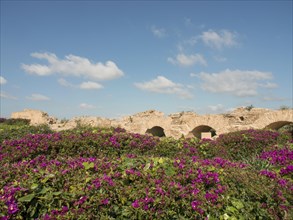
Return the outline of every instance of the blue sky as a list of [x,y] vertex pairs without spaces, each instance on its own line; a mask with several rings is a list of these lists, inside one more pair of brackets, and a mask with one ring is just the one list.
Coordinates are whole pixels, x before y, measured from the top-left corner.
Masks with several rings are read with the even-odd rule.
[[59,118],[67,118],[83,115],[99,116],[115,118],[151,109],[159,110],[166,114],[184,111],[194,111],[200,114],[208,114],[225,112],[237,107],[252,105],[256,107],[277,109],[284,105],[292,108],[292,1],[133,1],[1,1],[1,61],[0,65],[1,103],[1,117],[9,117],[12,111],[20,111],[26,108],[39,109]]

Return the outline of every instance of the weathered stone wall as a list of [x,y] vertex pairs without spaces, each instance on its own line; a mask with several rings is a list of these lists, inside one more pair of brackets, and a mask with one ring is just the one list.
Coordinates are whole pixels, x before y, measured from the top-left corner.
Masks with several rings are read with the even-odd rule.
[[176,113],[166,116],[161,112],[153,110],[142,112],[117,120],[98,117],[77,117],[64,122],[58,120],[41,111],[35,110],[25,110],[22,112],[16,112],[11,115],[12,118],[21,118],[30,119],[32,125],[43,124],[49,124],[53,130],[61,130],[73,128],[79,124],[84,125],[107,127],[118,127],[125,128],[127,131],[136,133],[145,134],[146,132],[153,133],[162,133],[166,136],[171,136],[179,139],[183,135],[186,137],[190,137],[194,136],[201,137],[202,132],[213,132],[217,135],[233,131],[248,129],[261,129],[266,128],[277,129],[286,124],[293,123],[293,110],[274,110],[255,108],[248,110],[245,108],[239,108],[234,111],[226,114],[201,115],[191,112]]
[[57,119],[53,117],[51,117],[46,113],[42,111],[37,110],[25,109],[21,112],[15,112],[11,114],[11,118],[17,119],[15,118],[29,119],[31,125],[51,124],[55,124],[57,121]]

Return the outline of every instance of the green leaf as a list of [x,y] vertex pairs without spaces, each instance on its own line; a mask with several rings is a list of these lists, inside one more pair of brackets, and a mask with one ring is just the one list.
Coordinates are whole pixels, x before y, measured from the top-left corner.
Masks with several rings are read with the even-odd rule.
[[208,170],[210,172],[215,171],[215,167],[214,166],[208,167],[207,171]]
[[93,162],[89,163],[88,162],[84,162],[82,163],[86,171],[87,170],[91,168],[94,168],[94,163]]
[[56,196],[62,194],[62,192],[60,191],[56,192],[51,193]]
[[30,202],[35,196],[35,194],[33,193],[31,194],[29,194],[18,199],[19,202]]
[[44,187],[39,193],[40,194],[44,194],[50,190],[50,188],[48,188]]
[[238,210],[232,206],[228,206],[226,209],[226,212],[232,214],[237,214],[238,212]]
[[55,177],[55,175],[53,174],[50,174],[46,175],[46,177],[42,180],[41,181],[42,183],[46,183],[49,179]]
[[164,169],[165,167],[165,172],[167,176],[172,176],[176,174],[176,171],[175,171],[173,166],[165,166]]
[[50,178],[46,177],[40,181],[43,183],[46,183],[49,179]]
[[55,174],[49,174],[47,175],[50,179],[51,178],[55,177]]
[[87,177],[86,179],[86,183],[88,183],[91,179],[91,177]]
[[31,189],[33,190],[37,188],[38,188],[38,184],[35,183],[31,185]]
[[129,217],[131,216],[132,212],[131,208],[130,210],[129,207],[125,207],[127,208],[124,208],[122,212],[122,216]]
[[150,168],[150,163],[147,163],[144,168],[143,170],[146,171]]
[[236,199],[233,199],[231,202],[234,207],[239,210],[243,208],[244,208],[244,206],[242,202]]
[[158,162],[161,164],[164,163],[164,158],[160,157]]

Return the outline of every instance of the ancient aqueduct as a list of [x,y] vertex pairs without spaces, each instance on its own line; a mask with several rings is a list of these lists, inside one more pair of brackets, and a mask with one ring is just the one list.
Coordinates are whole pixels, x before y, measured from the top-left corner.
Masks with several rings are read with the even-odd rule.
[[37,110],[31,110],[27,109],[21,112],[16,112],[12,113],[11,118],[21,118],[30,119],[32,125],[47,124],[54,130],[61,130],[73,128],[79,124],[86,125],[106,127],[120,127],[125,129],[130,132],[143,134],[148,133],[159,137],[166,136],[170,136],[175,138],[179,138],[183,135],[186,137],[199,137],[197,138],[209,137],[233,131],[249,129],[278,129],[285,125],[293,123],[293,109],[281,110],[274,110],[255,108],[249,110],[245,108],[238,108],[232,112],[223,114],[199,115],[193,112],[184,112],[171,114],[166,116],[161,112],[153,110],[138,113],[131,116],[127,116],[120,119],[109,119],[105,118],[88,116],[84,117],[76,117],[66,121],[57,119],[48,115],[47,113]]

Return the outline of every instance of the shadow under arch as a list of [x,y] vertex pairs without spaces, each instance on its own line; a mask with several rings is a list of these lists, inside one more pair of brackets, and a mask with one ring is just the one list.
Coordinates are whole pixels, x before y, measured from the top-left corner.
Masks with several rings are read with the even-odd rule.
[[196,137],[200,139],[202,138],[202,133],[205,132],[209,132],[211,133],[211,137],[212,137],[216,135],[216,130],[213,128],[207,125],[202,125],[195,127],[192,131],[191,130],[187,136],[188,137]]
[[279,121],[271,123],[264,128],[265,129],[270,129],[277,130],[285,126],[286,125],[288,125],[293,124],[293,122],[287,121]]
[[164,137],[166,136],[164,132],[164,129],[162,127],[158,126],[155,126],[150,129],[147,129],[146,132],[148,134],[150,134],[154,136],[160,137]]

